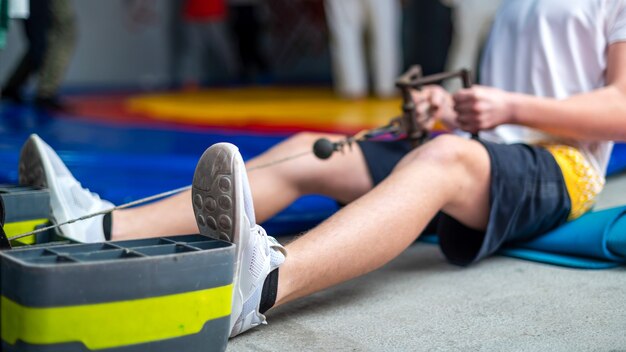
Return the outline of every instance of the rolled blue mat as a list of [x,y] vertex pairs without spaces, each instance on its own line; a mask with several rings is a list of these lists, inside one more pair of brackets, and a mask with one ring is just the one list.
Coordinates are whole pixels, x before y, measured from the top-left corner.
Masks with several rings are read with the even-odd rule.
[[[520,243],[501,249],[498,254],[521,259],[567,267],[587,269],[607,269],[626,264],[626,206],[589,213],[529,242]],[[435,244],[439,242],[437,235],[426,235],[419,237],[421,241]]]
[[518,245],[524,248],[538,251],[618,262],[626,263],[626,206],[589,213],[573,221],[569,222],[550,232],[531,241]]
[[622,216],[620,215],[613,225],[611,231],[608,232],[607,237],[607,247],[610,252],[618,256],[623,259],[626,259],[626,216]]
[[622,264],[616,262],[597,259],[579,257],[575,256],[551,253],[535,250],[520,248],[507,248],[499,251],[498,254],[515,258],[537,262],[573,268],[586,269],[605,269],[614,268],[619,266]]

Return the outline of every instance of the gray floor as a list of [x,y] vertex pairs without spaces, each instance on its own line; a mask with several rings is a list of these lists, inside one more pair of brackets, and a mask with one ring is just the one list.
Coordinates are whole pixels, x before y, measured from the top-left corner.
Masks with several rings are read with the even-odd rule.
[[[243,351],[626,351],[626,268],[596,271],[575,270],[523,261],[499,256],[487,259],[475,266],[463,269],[446,263],[435,245],[418,244],[411,247],[398,258],[378,271],[277,309],[268,314],[269,325],[258,328],[231,340],[228,347],[228,352]],[[598,206],[607,207],[626,204],[626,175],[610,180]]]

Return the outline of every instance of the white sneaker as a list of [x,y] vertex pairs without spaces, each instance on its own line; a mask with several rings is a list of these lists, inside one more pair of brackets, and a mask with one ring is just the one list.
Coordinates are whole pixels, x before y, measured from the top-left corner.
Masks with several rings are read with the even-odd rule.
[[[19,163],[19,181],[20,185],[49,188],[50,196],[51,220],[55,223],[61,223],[85,215],[114,207],[112,203],[103,200],[97,195],[82,187],[74,177],[51,147],[38,136],[33,133],[23,146],[21,151]],[[62,236],[80,242],[100,242],[105,241],[103,225],[103,215],[59,227]]]
[[263,228],[255,223],[254,209],[244,163],[236,146],[226,143],[220,143],[212,146],[206,150],[199,161],[195,171],[192,190],[192,201],[197,223],[201,234],[235,243],[237,247],[237,253],[234,282],[233,303],[231,315],[231,338],[249,329],[266,323],[265,316],[258,311],[264,282],[268,274],[284,262],[287,251],[272,237],[268,236]]

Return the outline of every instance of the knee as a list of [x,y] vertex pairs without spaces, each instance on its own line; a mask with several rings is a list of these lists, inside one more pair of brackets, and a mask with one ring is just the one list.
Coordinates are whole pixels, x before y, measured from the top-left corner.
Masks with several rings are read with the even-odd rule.
[[465,139],[454,135],[442,135],[439,136],[410,153],[407,157],[406,164],[423,163],[428,163],[428,165],[435,167],[437,166],[449,169],[460,166],[464,166],[469,160],[467,153],[471,152],[471,148],[468,148],[468,143],[473,143]]

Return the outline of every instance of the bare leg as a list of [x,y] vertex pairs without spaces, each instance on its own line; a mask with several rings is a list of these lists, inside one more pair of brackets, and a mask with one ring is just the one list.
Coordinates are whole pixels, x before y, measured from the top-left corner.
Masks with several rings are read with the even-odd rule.
[[[253,170],[249,175],[256,215],[258,222],[263,222],[283,209],[302,195],[313,194],[325,195],[344,203],[349,203],[369,191],[373,186],[362,152],[357,146],[343,153],[336,153],[330,159],[320,160],[311,154],[285,163],[262,169]],[[307,150],[311,150],[313,143],[322,136],[333,140],[339,140],[343,136],[302,133],[280,144],[247,164],[250,167],[261,165]]]
[[276,306],[375,270],[397,256],[413,242],[436,213],[441,209],[469,227],[484,230],[488,219],[489,201],[490,164],[487,152],[480,143],[453,136],[441,136],[408,155],[385,181],[368,193],[344,208],[321,225],[287,246],[289,256],[281,267]]
[[[372,183],[361,151],[358,147],[343,154],[338,153],[328,160],[322,161],[310,155],[270,167],[251,171],[249,176],[258,222],[263,222],[283,209],[302,195],[311,194],[320,194],[329,196],[343,203],[348,203],[364,194],[372,188]],[[191,204],[191,195],[188,191],[151,204],[114,213],[112,237],[115,240],[131,238],[141,238],[168,235],[194,233],[198,231]],[[270,162],[311,149],[314,142],[322,136],[336,141],[342,136],[301,133],[272,148],[267,152],[252,160],[246,165],[250,168]]]

